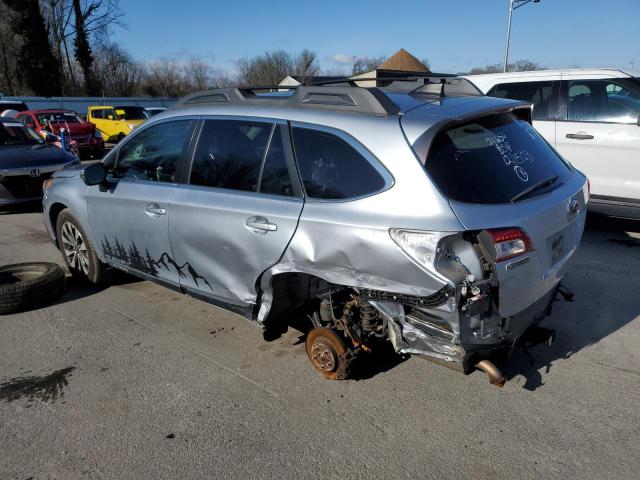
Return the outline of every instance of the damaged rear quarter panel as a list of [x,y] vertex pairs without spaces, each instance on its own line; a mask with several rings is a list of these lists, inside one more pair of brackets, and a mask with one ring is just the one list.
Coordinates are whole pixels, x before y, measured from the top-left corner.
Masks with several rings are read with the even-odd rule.
[[[384,166],[393,178],[393,185],[387,190],[368,197],[343,201],[306,200],[297,229],[281,260],[267,272],[266,278],[285,272],[299,272],[313,275],[334,284],[424,296],[428,296],[441,289],[445,284],[441,277],[429,273],[406,256],[390,237],[389,228],[399,228],[445,232],[459,232],[462,227],[445,199],[434,189],[401,131],[398,119],[388,118],[355,123],[349,126],[349,134],[357,140],[367,138],[366,147]],[[396,133],[397,141],[390,141],[390,130]]]

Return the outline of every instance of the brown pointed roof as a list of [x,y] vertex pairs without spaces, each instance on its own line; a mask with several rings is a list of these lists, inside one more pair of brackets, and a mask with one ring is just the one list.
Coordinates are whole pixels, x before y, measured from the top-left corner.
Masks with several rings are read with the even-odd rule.
[[393,55],[378,67],[378,70],[389,70],[413,72],[427,73],[431,72],[427,67],[414,56],[403,49],[401,49]]

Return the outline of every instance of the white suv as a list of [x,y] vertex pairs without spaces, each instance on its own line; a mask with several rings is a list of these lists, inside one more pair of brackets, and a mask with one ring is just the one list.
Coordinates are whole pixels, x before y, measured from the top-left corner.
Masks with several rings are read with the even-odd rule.
[[562,156],[586,174],[590,181],[592,195],[589,204],[590,210],[616,216],[640,219],[640,73],[634,74],[617,70],[605,69],[591,70],[580,69],[576,70],[550,70],[527,72],[516,72],[465,76],[484,93],[490,96],[528,101],[533,104],[533,125]]

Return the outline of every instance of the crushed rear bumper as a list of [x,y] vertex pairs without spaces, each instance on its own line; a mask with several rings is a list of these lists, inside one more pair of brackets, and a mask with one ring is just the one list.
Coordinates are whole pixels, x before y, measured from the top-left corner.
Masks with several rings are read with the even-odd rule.
[[422,355],[440,364],[465,373],[471,373],[479,361],[486,359],[505,359],[511,351],[531,342],[534,337],[540,339],[547,331],[551,335],[552,331],[538,327],[539,322],[551,313],[552,306],[561,287],[559,282],[557,285],[526,309],[508,318],[499,318],[494,314],[489,320],[498,329],[484,338],[469,335],[463,331],[461,335],[447,335],[446,331],[439,332],[435,330],[429,331],[412,321],[405,313],[405,306],[397,302],[368,300],[388,321],[389,337],[397,353]]

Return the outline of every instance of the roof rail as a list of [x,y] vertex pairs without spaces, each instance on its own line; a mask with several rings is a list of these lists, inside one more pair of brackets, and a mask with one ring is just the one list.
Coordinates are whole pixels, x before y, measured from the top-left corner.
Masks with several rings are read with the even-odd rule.
[[471,81],[464,78],[453,75],[448,75],[444,76],[438,75],[439,76],[420,77],[401,79],[394,79],[388,84],[382,87],[384,91],[395,92],[407,92],[412,95],[421,94],[425,95],[454,96],[485,96]]
[[441,78],[458,77],[454,74],[436,73],[420,73],[418,72],[407,75],[407,72],[399,72],[395,74],[390,70],[386,75],[384,74],[373,77],[349,77],[313,82],[307,85],[312,85],[316,86],[327,85],[342,84],[346,83],[352,86],[359,86],[358,82],[367,82],[376,81],[379,87],[385,86],[385,84],[394,81],[415,81],[419,79],[430,78]]
[[413,94],[436,94],[440,96],[482,96],[483,94],[471,81],[453,74],[427,73],[416,73],[409,76],[397,75],[382,75],[374,77],[367,77],[349,78],[316,82],[311,85],[325,85],[348,84],[353,87],[357,87],[362,82],[375,82],[376,87],[383,91],[394,92],[403,92]]
[[288,108],[307,108],[360,113],[383,116],[392,115],[399,112],[398,106],[394,103],[380,90],[376,88],[365,88],[338,86],[300,86],[294,87],[272,86],[262,86],[245,88],[223,88],[194,93],[184,98],[175,104],[174,108],[185,108],[197,106],[229,104],[233,105],[274,106]]

